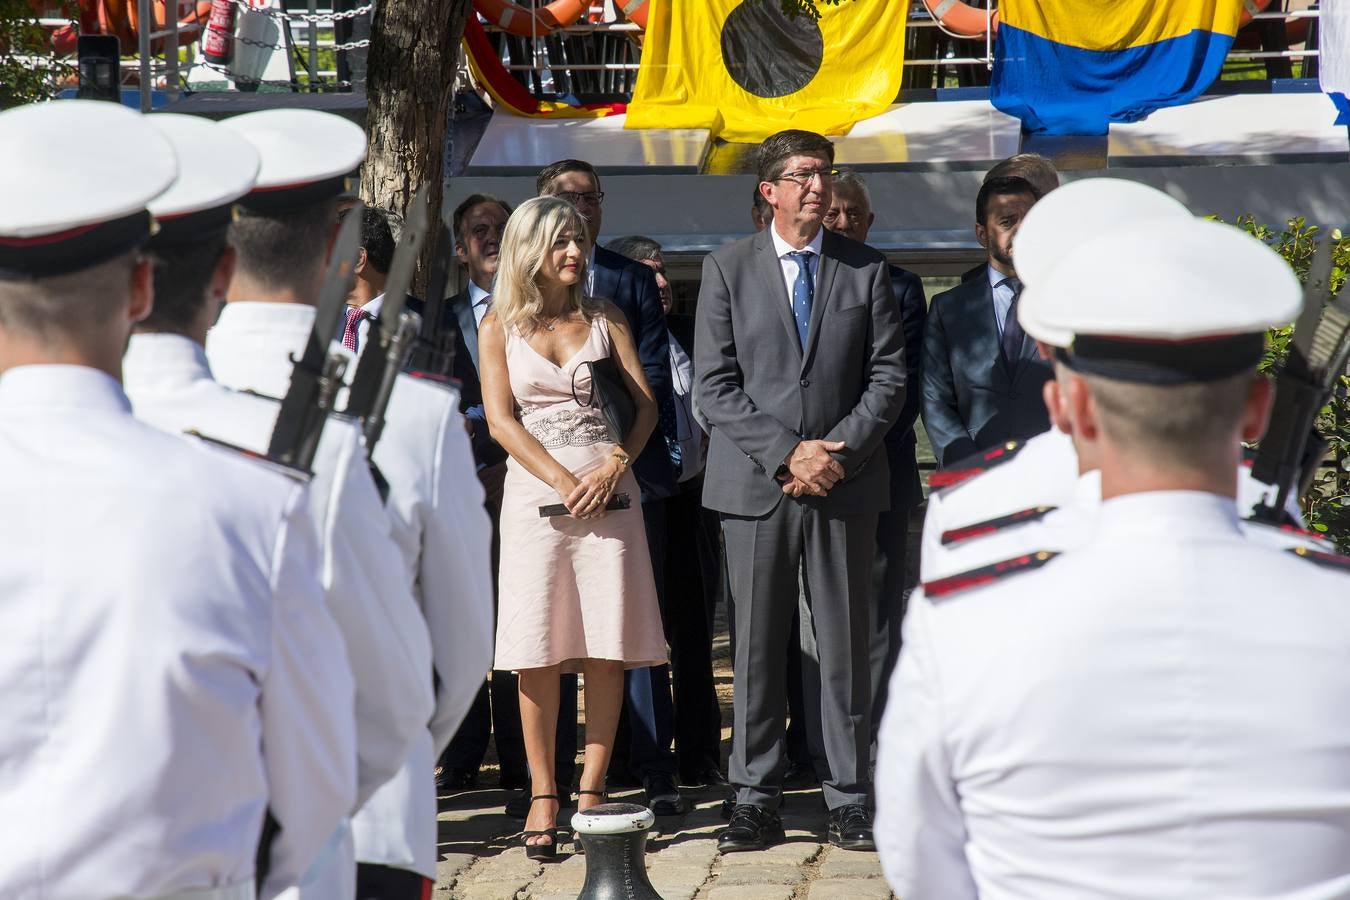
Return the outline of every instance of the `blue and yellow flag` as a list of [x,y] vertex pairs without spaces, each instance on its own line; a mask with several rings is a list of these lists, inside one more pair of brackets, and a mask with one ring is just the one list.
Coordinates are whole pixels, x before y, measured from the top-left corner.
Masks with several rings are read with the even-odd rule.
[[1022,120],[1027,131],[1052,134],[1105,134],[1109,123],[1140,120],[1159,107],[1187,103],[1203,92],[1218,76],[1238,28],[1243,0],[1003,0],[999,7],[1001,21],[996,39],[991,101],[999,109]]
[[897,97],[902,73],[905,19],[909,3],[896,0],[851,0],[838,5],[821,5],[818,23],[802,13],[795,17],[783,13],[781,0],[651,0],[639,74],[625,124],[631,128],[706,128],[727,141],[756,142],[784,128],[803,128],[825,134],[844,134],[856,122],[884,111]]

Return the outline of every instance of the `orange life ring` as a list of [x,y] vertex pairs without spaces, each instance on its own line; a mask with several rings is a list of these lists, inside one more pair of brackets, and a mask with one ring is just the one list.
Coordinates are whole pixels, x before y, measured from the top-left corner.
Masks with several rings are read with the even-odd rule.
[[998,30],[998,9],[989,15],[985,9],[978,9],[958,0],[924,0],[924,5],[933,18],[948,30],[962,37],[974,38],[984,35],[987,29]]
[[[136,0],[102,0],[99,4],[99,16],[102,32],[118,36],[123,53],[131,54],[137,52],[139,23],[139,10]],[[179,14],[178,26],[180,44],[195,40],[209,18],[211,3],[207,0],[195,0],[187,12],[182,11],[185,4],[175,0],[153,0],[152,7],[154,19],[152,30],[162,29],[167,21],[166,2],[178,3]],[[167,42],[160,38],[152,43],[152,50],[158,52]]]
[[626,19],[645,31],[647,27],[648,15],[648,0],[625,0],[620,9]]
[[473,0],[474,9],[499,28],[513,35],[527,37],[539,34],[547,34],[576,23],[588,10],[590,0],[556,0],[539,9],[528,9],[508,0]]
[[[963,37],[975,38],[984,35],[988,27],[996,32],[998,25],[998,10],[994,10],[991,16],[985,10],[973,7],[960,0],[924,0],[924,4],[931,15],[947,29]],[[1271,0],[1244,0],[1237,27],[1242,28],[1253,20],[1254,15],[1262,11],[1270,4]],[[644,21],[640,23],[645,27],[645,9],[642,9]],[[647,0],[640,0],[644,8]]]
[[1254,15],[1262,11],[1270,4],[1271,0],[1243,0],[1243,9],[1239,17],[1238,27],[1240,28],[1250,23],[1253,19]]

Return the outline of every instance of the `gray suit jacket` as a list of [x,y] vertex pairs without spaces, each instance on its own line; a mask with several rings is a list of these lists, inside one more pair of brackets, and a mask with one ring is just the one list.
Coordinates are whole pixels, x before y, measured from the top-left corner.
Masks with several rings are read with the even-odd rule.
[[887,454],[877,451],[904,404],[906,375],[901,321],[884,256],[868,247],[825,231],[806,348],[801,347],[782,273],[769,230],[716,250],[705,258],[696,318],[694,361],[696,375],[694,399],[702,417],[713,427],[705,476],[704,505],[730,515],[765,516],[786,498],[774,474],[801,439],[844,441],[847,448],[835,455],[845,469],[845,478],[825,497],[794,500],[842,515],[882,512],[889,507]]
[[1039,358],[1033,339],[1024,338],[1017,364],[1011,367],[1003,360],[989,281],[983,276],[963,283],[934,297],[925,324],[922,366],[922,419],[938,461],[943,467],[1008,440],[1028,438],[1049,428],[1049,421],[1042,397],[1042,385],[1051,376],[1049,365]]

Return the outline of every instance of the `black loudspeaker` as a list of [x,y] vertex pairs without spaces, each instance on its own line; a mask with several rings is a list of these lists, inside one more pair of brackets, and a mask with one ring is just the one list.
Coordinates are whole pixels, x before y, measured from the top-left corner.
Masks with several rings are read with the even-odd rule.
[[79,35],[77,43],[79,82],[77,97],[83,99],[105,100],[121,103],[119,58],[120,60],[120,43],[115,35]]

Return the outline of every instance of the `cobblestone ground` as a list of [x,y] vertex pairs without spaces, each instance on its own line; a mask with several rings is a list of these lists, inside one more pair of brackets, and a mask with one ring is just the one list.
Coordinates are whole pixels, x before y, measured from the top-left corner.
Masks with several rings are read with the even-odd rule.
[[[724,823],[719,810],[729,788],[684,791],[694,808],[685,816],[658,819],[647,844],[647,869],[652,884],[664,900],[891,900],[876,853],[839,850],[826,842],[826,809],[819,789],[786,793],[782,814],[788,840],[766,851],[718,855],[715,835]],[[585,878],[585,858],[571,854],[571,844],[561,844],[557,861],[541,864],[527,859],[517,836],[524,823],[504,816],[503,807],[511,793],[487,788],[440,798],[440,860],[434,900],[571,900],[579,894]],[[731,673],[724,611],[719,605],[713,651],[716,684],[725,724],[731,722]],[[612,800],[642,803],[641,791],[612,791]],[[480,779],[484,785],[496,785],[495,760],[490,757]],[[730,728],[723,729],[723,761],[729,749]],[[575,806],[561,811],[558,824],[566,825]]]
[[[875,853],[843,851],[826,843],[826,812],[819,790],[789,793],[782,812],[788,841],[765,851],[718,856],[715,834],[722,825],[719,809],[724,792],[704,791],[688,795],[697,805],[687,816],[659,819],[648,841],[647,866],[651,883],[664,900],[887,900],[891,897]],[[516,837],[522,824],[503,815],[502,806],[509,794],[498,790],[482,790],[443,797],[440,818],[441,859],[434,900],[571,900],[578,895],[585,879],[585,858],[571,854],[571,844],[562,844],[557,861],[543,864],[528,860]],[[641,802],[641,792],[615,794],[614,800]],[[564,821],[575,810],[565,810],[559,821]]]

